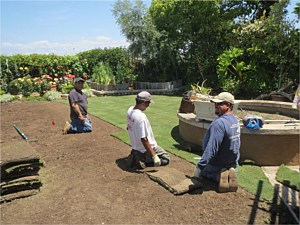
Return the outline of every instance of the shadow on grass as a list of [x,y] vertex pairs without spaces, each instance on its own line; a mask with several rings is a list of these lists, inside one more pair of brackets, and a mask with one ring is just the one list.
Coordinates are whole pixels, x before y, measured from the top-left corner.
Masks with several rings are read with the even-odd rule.
[[182,138],[180,137],[179,130],[179,125],[177,125],[171,130],[171,134],[172,138],[179,144],[175,144],[173,145],[176,149],[181,150],[182,150],[196,154],[201,155],[202,153],[202,147],[198,145],[190,143],[186,141]]
[[[258,182],[257,189],[255,196],[253,200],[252,210],[249,216],[248,224],[255,224],[255,220],[258,209],[269,213],[271,218],[266,218],[266,223],[271,224],[299,224],[299,207],[290,207],[291,211],[288,208],[284,202],[281,197],[282,196],[288,196],[288,188],[285,186],[281,186],[277,184],[274,185],[273,199],[269,202],[261,198],[261,195],[263,187],[263,181],[259,180]],[[291,205],[296,205],[296,202],[292,199]],[[266,201],[267,205],[262,204]],[[280,187],[283,189],[280,191]],[[280,193],[281,191],[281,195],[280,197]]]

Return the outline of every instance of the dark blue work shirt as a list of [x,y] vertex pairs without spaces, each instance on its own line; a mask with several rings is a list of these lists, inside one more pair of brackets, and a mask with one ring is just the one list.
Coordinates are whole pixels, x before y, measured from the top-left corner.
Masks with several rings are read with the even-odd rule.
[[211,123],[207,130],[202,142],[203,151],[203,155],[198,163],[198,168],[202,169],[208,164],[209,164],[223,168],[227,168],[236,165],[239,159],[240,155],[240,126],[239,122],[233,114],[224,114]]

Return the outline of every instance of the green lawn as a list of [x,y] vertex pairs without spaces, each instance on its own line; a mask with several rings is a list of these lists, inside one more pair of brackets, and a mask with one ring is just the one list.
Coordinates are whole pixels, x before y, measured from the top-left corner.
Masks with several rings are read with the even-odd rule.
[[283,165],[281,165],[278,170],[278,171],[276,175],[276,180],[281,183],[289,187],[290,187],[295,190],[299,191],[300,189],[300,179],[299,172],[292,170],[287,167]]
[[[156,139],[159,145],[166,149],[170,152],[182,157],[183,157],[192,162],[198,162],[194,158],[199,156],[199,155],[183,151],[181,144],[185,142],[179,137],[179,131],[177,114],[177,110],[179,109],[181,98],[172,96],[153,96],[155,103],[150,105],[145,112],[150,122]],[[113,96],[89,98],[89,112],[94,115],[119,127],[125,131],[112,135],[129,144],[129,138],[126,129],[126,114],[129,107],[135,105],[135,95],[129,95],[125,96]],[[199,148],[198,152],[200,152]]]
[[[145,112],[152,126],[154,134],[158,144],[170,152],[183,158],[193,163],[196,163],[201,149],[193,149],[193,153],[184,150],[184,146],[185,142],[179,137],[179,133],[177,111],[180,107],[181,97],[154,95],[153,99],[156,103],[151,105]],[[129,107],[135,105],[135,95],[129,95],[125,96],[116,96],[94,97],[89,98],[89,113],[119,127],[125,131],[113,134],[116,137],[126,143],[129,143],[129,138],[126,129],[126,113]],[[259,166],[252,163],[244,163],[238,167],[238,181],[240,186],[251,193],[260,195],[260,197],[271,200],[273,196],[273,188]],[[59,102],[67,103],[66,99]]]

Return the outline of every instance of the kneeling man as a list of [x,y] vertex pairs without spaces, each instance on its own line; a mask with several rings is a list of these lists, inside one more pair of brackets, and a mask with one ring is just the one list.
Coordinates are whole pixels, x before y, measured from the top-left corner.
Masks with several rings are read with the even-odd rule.
[[82,92],[84,80],[83,78],[76,78],[74,82],[74,89],[71,90],[68,97],[70,108],[70,114],[71,122],[70,124],[67,120],[63,129],[63,134],[72,133],[92,132],[92,123],[88,115],[87,111],[88,105],[87,96]]
[[149,106],[153,101],[149,92],[143,91],[137,95],[136,100],[136,105],[129,108],[127,114],[127,128],[130,138],[130,143],[132,148],[132,152],[129,156],[130,165],[140,169],[146,168],[148,166],[163,166],[168,164],[170,159],[169,155],[162,147],[158,146],[156,141],[149,121],[147,117],[144,112]]

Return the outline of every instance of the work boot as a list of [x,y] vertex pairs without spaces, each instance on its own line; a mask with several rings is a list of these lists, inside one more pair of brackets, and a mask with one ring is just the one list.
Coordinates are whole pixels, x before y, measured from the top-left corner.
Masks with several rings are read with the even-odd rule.
[[225,168],[223,168],[220,172],[218,185],[219,189],[220,194],[221,193],[228,192],[229,190],[228,175],[228,170]]
[[66,120],[64,127],[62,131],[64,136],[65,135],[66,135],[70,129],[71,124],[67,121]]
[[236,192],[238,188],[238,186],[236,174],[236,171],[232,166],[229,170],[229,191],[232,192]]

